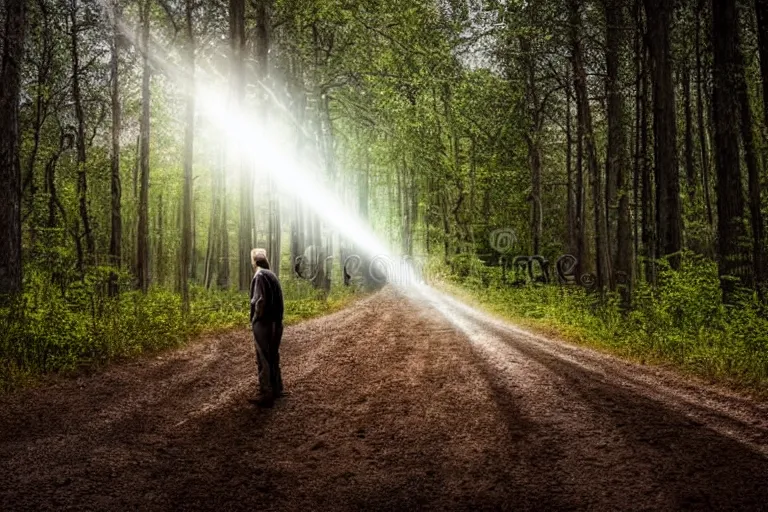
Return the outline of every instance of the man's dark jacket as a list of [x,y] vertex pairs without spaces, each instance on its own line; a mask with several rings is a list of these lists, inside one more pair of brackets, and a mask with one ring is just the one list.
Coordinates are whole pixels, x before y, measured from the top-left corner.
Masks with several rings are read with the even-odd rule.
[[255,273],[250,286],[251,306],[250,317],[252,325],[255,321],[273,322],[282,323],[284,314],[284,306],[282,290],[278,278],[272,271],[265,269],[260,269]]

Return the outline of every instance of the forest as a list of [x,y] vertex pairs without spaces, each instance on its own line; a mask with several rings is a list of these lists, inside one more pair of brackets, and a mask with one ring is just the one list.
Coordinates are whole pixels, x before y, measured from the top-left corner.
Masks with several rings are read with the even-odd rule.
[[509,318],[637,358],[668,361],[696,373],[765,390],[768,385],[768,269],[765,227],[768,175],[768,0],[4,0],[0,100],[0,387],[11,388],[32,375],[74,369],[177,345],[195,334],[245,323],[252,247],[265,247],[286,289],[288,318],[299,319],[338,309],[378,273],[349,268],[350,254],[367,264],[385,251],[390,260],[414,262],[427,280]]

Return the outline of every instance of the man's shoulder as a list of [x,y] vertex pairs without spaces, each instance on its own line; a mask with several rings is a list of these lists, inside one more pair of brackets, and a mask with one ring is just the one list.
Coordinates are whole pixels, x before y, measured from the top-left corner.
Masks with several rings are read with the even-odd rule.
[[269,281],[273,281],[277,282],[279,281],[275,273],[272,271],[268,269],[261,269],[256,273],[255,278],[259,276]]

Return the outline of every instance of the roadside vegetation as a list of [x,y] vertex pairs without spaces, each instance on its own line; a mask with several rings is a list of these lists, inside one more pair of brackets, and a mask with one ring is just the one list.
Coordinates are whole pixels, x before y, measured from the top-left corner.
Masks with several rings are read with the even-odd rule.
[[[183,314],[180,294],[160,287],[153,287],[145,294],[140,291],[128,291],[112,299],[102,292],[110,275],[108,271],[101,275],[97,272],[89,273],[85,281],[69,287],[64,293],[43,274],[37,275],[33,286],[27,286],[19,301],[0,309],[0,393],[33,382],[43,374],[91,371],[107,363],[182,346],[200,334],[237,329],[247,329],[249,310],[247,295],[234,290],[207,290],[199,285],[190,288],[190,311],[188,315]],[[329,293],[313,288],[309,282],[293,278],[283,280],[286,310],[284,322],[288,325],[336,311],[350,303],[356,295],[353,288],[337,286]]]
[[618,294],[602,297],[579,286],[568,286],[531,284],[516,286],[503,282],[501,268],[484,266],[482,261],[464,258],[453,266],[453,271],[438,276],[443,288],[493,314],[537,331],[558,336],[568,341],[587,345],[644,363],[668,364],[701,377],[765,396],[768,392],[768,309],[752,291],[743,291],[731,305],[722,303],[716,264],[708,259],[689,253],[684,256],[680,271],[662,268],[655,287],[639,282],[634,292],[631,307],[624,306]]

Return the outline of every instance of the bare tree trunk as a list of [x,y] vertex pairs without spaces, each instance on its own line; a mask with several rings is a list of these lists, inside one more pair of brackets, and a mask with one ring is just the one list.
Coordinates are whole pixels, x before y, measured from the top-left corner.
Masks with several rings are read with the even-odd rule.
[[[765,267],[764,229],[760,212],[760,186],[759,177],[750,175],[750,208],[752,212],[753,232],[754,243],[756,247],[755,254],[760,259],[755,261],[755,267],[760,266],[760,271],[755,275],[759,285],[765,286],[768,279],[768,271]],[[763,110],[765,126],[768,130],[768,0],[756,0],[757,23],[758,33],[758,45],[763,86]],[[765,150],[768,154],[768,145]]]
[[183,168],[182,229],[180,268],[180,278],[182,301],[182,312],[187,315],[190,309],[189,286],[189,274],[192,248],[192,180],[194,149],[195,93],[194,81],[195,53],[195,46],[192,19],[193,11],[192,0],[185,0],[186,43],[185,54],[186,65],[188,76],[186,86],[186,97]]
[[155,226],[158,237],[156,251],[156,270],[154,278],[155,282],[156,283],[161,286],[165,284],[166,272],[165,243],[164,197],[162,192],[158,195],[157,213],[156,226]]
[[[120,165],[121,110],[119,82],[119,54],[122,47],[122,35],[119,28],[121,13],[120,4],[117,0],[113,2],[112,24],[113,36],[110,47],[111,56],[110,65],[110,84],[112,115],[112,127],[111,134],[112,138],[111,167],[111,223],[110,246],[109,252],[110,256],[110,265],[120,269],[122,264],[121,257],[122,235],[121,190]],[[109,296],[116,296],[119,291],[116,272],[109,275]]]
[[[413,257],[414,251],[414,245],[415,233],[418,225],[419,215],[419,193],[416,173],[416,169],[414,166],[411,170],[411,177],[410,194],[411,198],[410,211],[410,217],[411,229],[409,235],[408,255]],[[472,235],[472,242],[474,247],[474,238]]]
[[596,266],[597,287],[602,291],[606,286],[610,287],[611,281],[610,263],[606,243],[607,238],[606,233],[607,227],[603,202],[602,183],[598,161],[587,88],[587,82],[581,46],[580,32],[582,24],[578,0],[569,0],[570,26],[570,32],[575,89],[578,107],[582,114],[581,118],[585,139],[585,145],[587,161],[590,177],[594,207]]
[[[642,88],[644,68],[643,64],[644,60],[645,47],[642,43],[642,29],[641,0],[634,0],[634,9],[633,13],[635,25],[634,44],[635,70],[635,122],[634,145],[633,186],[634,214],[634,250],[635,262],[639,262],[640,248],[640,180],[642,163],[644,156],[641,152],[641,117],[643,113],[643,103]],[[633,269],[636,275],[641,274],[638,265]]]
[[[77,19],[78,5],[77,0],[72,0],[70,12],[71,22],[71,48],[72,70],[72,92],[77,124],[76,131],[77,175],[77,188],[80,219],[83,229],[83,236],[86,242],[86,251],[90,264],[95,256],[95,243],[93,234],[91,230],[90,221],[88,213],[86,159],[85,115],[83,110],[80,83],[79,40],[78,34],[80,27]],[[78,265],[80,273],[84,273],[84,262],[79,258]]]
[[[272,0],[259,0],[255,4],[257,9],[256,16],[256,54],[260,80],[270,86],[270,67],[269,56],[271,44],[271,28]],[[267,250],[272,266],[272,270],[279,277],[280,268],[281,242],[280,207],[273,181],[270,176],[269,181],[268,217]],[[268,101],[262,105],[262,115],[265,123],[270,114]]]
[[584,115],[583,110],[579,107],[578,100],[576,102],[577,142],[575,192],[576,221],[575,226],[577,243],[576,247],[578,264],[577,265],[577,273],[580,277],[589,267],[587,260],[588,254],[586,239],[586,198],[584,186]]
[[644,48],[643,60],[645,69],[642,79],[641,106],[641,142],[640,140],[642,195],[641,199],[642,207],[642,243],[643,249],[642,253],[645,260],[645,276],[648,283],[656,283],[656,267],[655,258],[656,232],[655,227],[654,194],[651,167],[651,162],[649,158],[649,128],[648,123],[649,101],[649,61],[647,53]]
[[219,197],[220,189],[220,176],[223,172],[218,160],[212,169],[211,178],[211,191],[212,195],[211,206],[211,213],[207,241],[206,254],[204,264],[204,268],[203,285],[209,290],[213,282],[213,276],[217,269],[217,262],[220,255],[220,220],[221,198]]
[[22,199],[28,187],[30,192],[28,202],[32,207],[37,192],[37,188],[34,176],[34,172],[40,147],[41,132],[47,118],[51,101],[49,90],[50,85],[49,81],[53,62],[54,51],[52,38],[47,35],[51,32],[49,7],[45,1],[39,0],[38,5],[40,10],[41,26],[37,27],[39,31],[38,37],[41,41],[40,59],[37,65],[37,81],[35,89],[35,102],[34,117],[32,121],[33,143],[26,165],[25,174],[22,185]]
[[568,252],[572,254],[577,251],[578,241],[578,235],[576,231],[576,220],[577,214],[575,206],[574,195],[573,156],[572,115],[571,104],[572,100],[571,79],[569,76],[566,80],[566,155],[567,197],[566,201],[568,240]]
[[677,126],[671,50],[671,23],[673,3],[666,0],[644,0],[646,15],[648,22],[648,42],[651,58],[651,81],[653,89],[654,135],[656,190],[656,225],[658,237],[658,257],[670,257],[671,267],[677,269],[680,265],[680,252],[682,248],[682,224],[677,146]]
[[[253,243],[253,217],[252,213],[253,193],[250,165],[242,155],[238,155],[240,173],[239,230],[237,259],[238,263],[238,286],[241,291],[248,290],[252,275],[249,253]],[[233,109],[239,110],[242,106],[244,100],[245,80],[245,0],[230,0],[229,6],[230,10],[230,39],[232,59]]]
[[143,72],[142,73],[142,95],[141,106],[142,110],[140,122],[140,150],[139,157],[140,181],[138,222],[137,245],[137,275],[139,287],[143,293],[147,293],[149,285],[149,238],[148,219],[149,179],[150,123],[150,79],[151,71],[149,65],[149,50],[150,16],[151,4],[150,0],[144,0],[142,7],[142,30],[141,39]]
[[757,17],[758,47],[760,58],[760,66],[762,78],[763,112],[764,114],[764,123],[767,130],[768,128],[768,0],[755,0],[756,13]]
[[2,63],[0,74],[0,181],[3,185],[0,189],[0,296],[9,296],[19,294],[22,288],[21,220],[21,172],[19,156],[19,110],[21,70],[24,53],[24,32],[26,21],[26,0],[5,0],[5,24]]
[[685,125],[684,148],[687,190],[692,205],[694,205],[696,194],[696,180],[694,158],[693,135],[693,116],[691,96],[690,78],[690,68],[688,62],[683,63],[682,77]]
[[444,257],[446,262],[448,261],[450,254],[450,238],[451,234],[450,225],[450,220],[448,214],[447,198],[445,189],[444,187],[440,193],[440,199],[441,213],[444,235],[443,246],[444,244]]
[[65,148],[65,139],[64,134],[60,131],[59,146],[46,163],[45,170],[45,191],[48,195],[48,218],[46,226],[50,229],[57,227],[57,211],[63,214],[63,208],[58,197],[55,179],[55,172],[59,159]]
[[739,95],[735,93],[740,90],[742,68],[740,60],[739,35],[737,8],[731,0],[712,0],[712,39],[714,59],[714,93],[713,98],[714,110],[717,176],[718,238],[719,273],[721,277],[721,285],[726,302],[732,300],[737,285],[732,278],[736,277],[742,286],[752,286],[751,270],[742,246],[745,242],[744,217],[744,204],[740,160],[739,135]]
[[744,148],[744,154],[748,177],[749,207],[752,232],[752,253],[754,278],[759,290],[761,285],[765,282],[763,235],[763,219],[761,209],[761,202],[760,177],[756,145],[754,140],[753,121],[745,72],[744,61],[739,42],[737,41],[736,55],[738,70],[738,94],[740,106],[741,120],[740,126]]
[[628,179],[629,169],[629,154],[627,145],[625,101],[620,82],[621,70],[621,51],[623,44],[624,19],[623,12],[625,0],[606,0],[607,49],[606,53],[607,75],[608,117],[607,183],[606,194],[608,210],[616,209],[615,219],[608,223],[609,228],[615,229],[616,250],[613,268],[617,272],[622,272],[630,279],[632,275],[632,232],[630,212]]
[[535,66],[530,39],[526,37],[520,37],[521,58],[525,76],[525,91],[529,128],[524,132],[528,151],[528,160],[531,176],[531,194],[529,199],[531,203],[531,218],[532,253],[536,255],[540,254],[543,222],[541,195],[541,150],[540,143],[542,123],[541,117],[542,113],[536,81]]
[[701,40],[701,12],[706,0],[699,0],[699,5],[696,11],[696,45],[697,75],[696,79],[697,85],[697,110],[699,134],[699,139],[701,154],[701,165],[702,185],[703,189],[706,213],[709,226],[714,226],[714,222],[709,181],[710,169],[709,152],[707,132],[707,125],[705,124],[704,91],[704,85]]
[[[306,96],[304,92],[304,79],[300,61],[298,59],[292,60],[293,74],[294,74],[293,93],[296,100],[296,110],[295,114],[297,121],[296,138],[296,154],[300,157],[302,153],[304,145],[304,135],[301,127],[304,121],[306,106]],[[292,270],[295,266],[297,258],[303,254],[306,248],[306,232],[310,229],[305,220],[305,213],[300,200],[294,197],[294,217],[291,230],[291,262]]]
[[220,248],[217,275],[217,287],[225,289],[230,287],[229,250],[228,212],[227,201],[226,175],[223,170],[225,165],[225,160],[223,154],[220,162],[219,189],[220,206],[221,210],[219,230],[220,232]]

